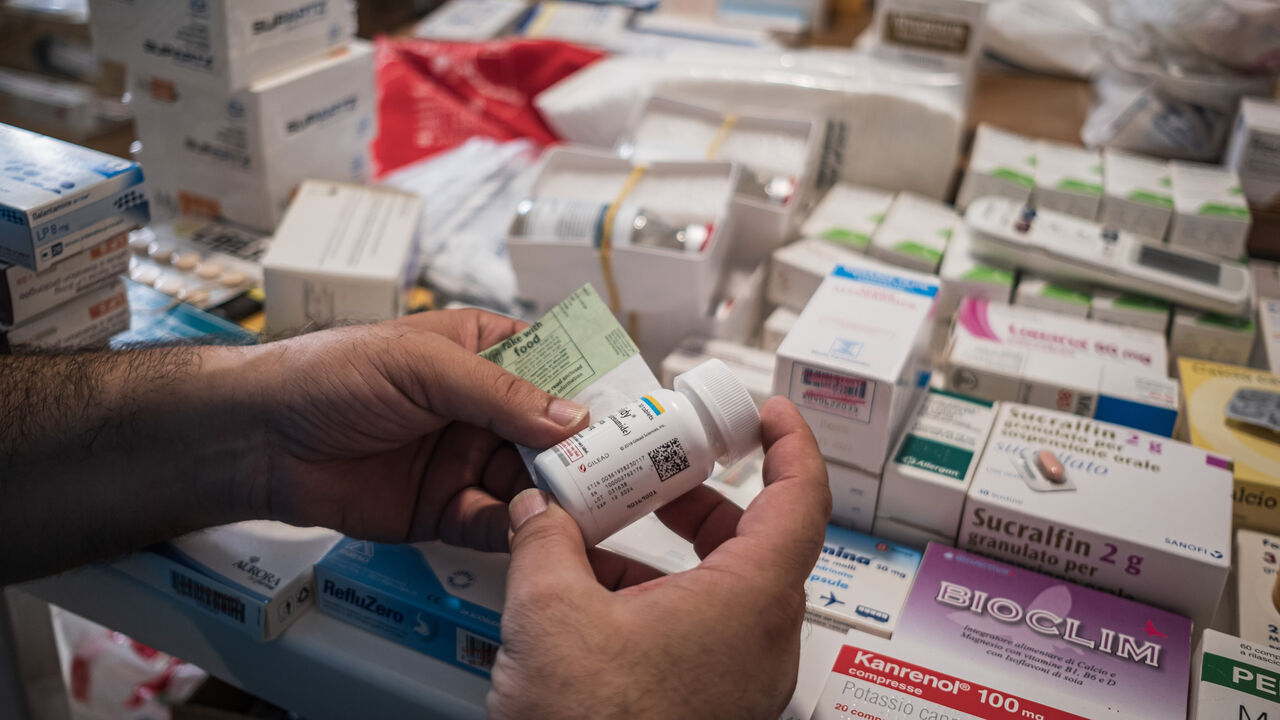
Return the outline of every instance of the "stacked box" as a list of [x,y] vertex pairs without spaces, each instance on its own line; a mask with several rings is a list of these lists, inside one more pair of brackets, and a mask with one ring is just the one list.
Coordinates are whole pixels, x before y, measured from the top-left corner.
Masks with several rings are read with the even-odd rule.
[[1189,720],[1260,720],[1264,718],[1280,716],[1280,652],[1208,628],[1204,633],[1196,657]]
[[872,236],[883,221],[893,201],[893,193],[844,183],[838,183],[829,189],[801,228],[801,236],[807,238],[820,238],[865,253],[870,245]]
[[1169,237],[1170,244],[1233,260],[1243,257],[1251,223],[1251,216],[1244,199],[1239,178],[1235,172],[1220,166],[1176,161],[1171,163],[1171,171],[1174,211]]
[[1103,192],[1103,174],[1099,152],[1048,141],[1039,141],[1036,146],[1035,191],[1035,201],[1038,208],[1046,209],[1092,220],[1097,216]]
[[1166,162],[1129,153],[1112,148],[1104,148],[1103,153],[1104,174],[1103,181],[1105,193],[1099,220],[1105,227],[1163,241],[1173,214],[1173,201],[1170,190],[1171,182],[1169,166]]
[[905,192],[897,195],[886,214],[884,219],[871,238],[870,254],[876,258],[893,265],[924,273],[936,273],[952,237],[962,220],[951,207],[921,196]]
[[1015,305],[1052,312],[1078,318],[1085,318],[1089,316],[1093,293],[1088,288],[1072,285],[1053,282],[1042,278],[1024,275],[1019,279],[1014,299]]

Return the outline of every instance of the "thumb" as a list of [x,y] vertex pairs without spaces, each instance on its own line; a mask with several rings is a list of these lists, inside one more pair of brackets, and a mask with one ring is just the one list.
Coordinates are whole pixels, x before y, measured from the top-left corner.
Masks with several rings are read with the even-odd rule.
[[[427,363],[409,371],[417,374],[430,411],[451,420],[457,420],[489,429],[506,440],[536,449],[549,447],[586,426],[588,412],[587,407],[554,396],[492,362],[473,353],[442,336],[432,334],[427,352]],[[425,366],[427,377],[421,377]]]
[[544,599],[548,596],[562,596],[567,592],[582,592],[591,587],[599,589],[580,529],[570,515],[558,505],[550,494],[537,489],[528,489],[518,494],[509,505],[511,522],[510,561],[507,578],[507,603]]

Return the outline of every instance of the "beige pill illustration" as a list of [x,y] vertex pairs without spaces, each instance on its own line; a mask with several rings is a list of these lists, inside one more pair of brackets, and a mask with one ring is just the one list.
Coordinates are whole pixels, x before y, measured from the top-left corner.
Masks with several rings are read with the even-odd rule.
[[1065,480],[1065,470],[1062,464],[1051,451],[1046,450],[1042,450],[1037,453],[1035,461],[1037,467],[1046,479],[1055,484],[1062,484]]

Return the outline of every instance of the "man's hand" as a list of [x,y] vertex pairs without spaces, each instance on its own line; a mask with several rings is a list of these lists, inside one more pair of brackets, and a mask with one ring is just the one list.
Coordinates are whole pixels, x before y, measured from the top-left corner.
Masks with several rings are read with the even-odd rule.
[[511,503],[512,553],[502,625],[502,646],[494,666],[488,708],[492,718],[584,718],[607,717],[680,718],[777,718],[795,686],[805,598],[803,584],[819,555],[831,504],[825,467],[812,434],[795,408],[785,399],[773,398],[762,412],[765,488],[744,512],[705,485],[687,494],[658,512],[664,523],[693,543],[703,562],[692,570],[668,576],[596,549],[587,550],[574,520],[537,489],[524,492]]
[[508,501],[532,483],[513,443],[544,449],[585,427],[586,408],[548,394],[475,354],[524,329],[522,322],[477,310],[431,312],[388,323],[331,330],[297,338],[274,345],[276,373],[269,375],[266,443],[268,516],[297,524],[330,526],[357,537],[389,543],[438,539],[483,550],[507,550]]

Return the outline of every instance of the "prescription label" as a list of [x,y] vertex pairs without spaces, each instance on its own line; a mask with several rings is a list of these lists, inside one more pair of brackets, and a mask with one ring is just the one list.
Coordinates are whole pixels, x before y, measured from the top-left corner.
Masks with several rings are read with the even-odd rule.
[[799,363],[793,366],[788,397],[799,406],[851,419],[863,423],[870,423],[876,383],[860,377],[851,376]]
[[949,720],[997,720],[1031,718],[1039,720],[1087,720],[1082,716],[1061,710],[1014,693],[942,672],[880,652],[846,644],[840,652],[814,714],[814,720],[902,720],[921,718],[945,718]]

